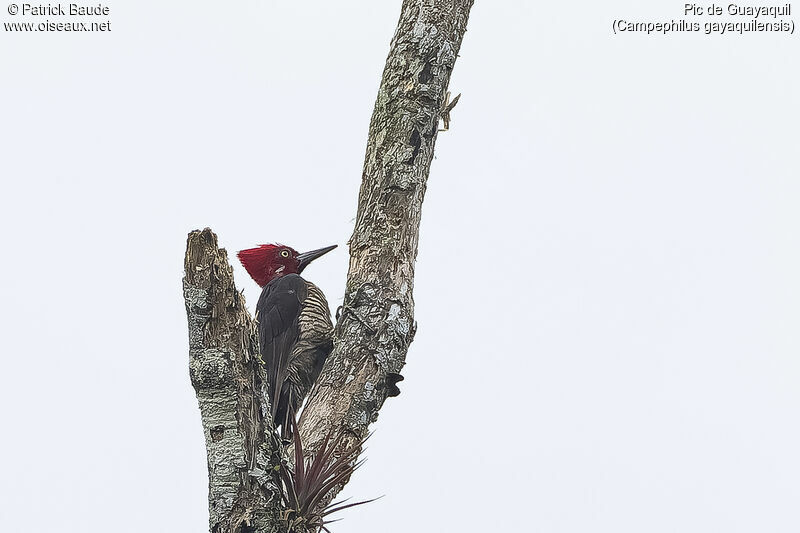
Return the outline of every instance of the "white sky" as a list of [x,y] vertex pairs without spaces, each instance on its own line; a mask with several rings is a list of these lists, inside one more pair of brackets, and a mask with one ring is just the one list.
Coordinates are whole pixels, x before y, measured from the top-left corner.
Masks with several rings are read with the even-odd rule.
[[[612,35],[612,19],[657,20],[682,19],[683,3],[477,1],[450,89],[463,93],[449,132],[440,134],[425,203],[416,284],[418,333],[408,357],[401,397],[387,401],[369,445],[368,462],[349,486],[348,496],[386,498],[344,513],[334,532],[525,531],[548,533],[776,533],[800,531],[800,333],[800,215],[798,35]],[[205,452],[198,410],[188,376],[186,325],[180,285],[186,232],[210,225],[230,251],[277,240],[303,250],[336,243],[341,247],[305,272],[340,304],[369,117],[401,1],[170,1],[111,1],[111,33],[0,33],[0,151],[5,252],[0,268],[3,384],[0,388],[0,532],[201,532],[207,529]],[[258,287],[235,265],[237,280],[253,307]],[[2,5],[0,22],[22,21]]]

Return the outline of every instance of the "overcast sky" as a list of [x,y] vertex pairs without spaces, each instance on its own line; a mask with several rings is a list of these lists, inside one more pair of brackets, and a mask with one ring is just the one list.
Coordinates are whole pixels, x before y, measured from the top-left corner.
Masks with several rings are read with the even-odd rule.
[[[450,86],[462,95],[449,132],[440,134],[424,206],[415,292],[418,333],[409,353],[400,397],[386,401],[368,448],[367,461],[344,495],[385,498],[344,513],[334,532],[367,533],[527,531],[546,533],[795,533],[800,530],[800,287],[799,36],[790,34],[613,34],[612,21],[683,20],[683,2],[546,2],[478,0]],[[305,250],[336,243],[341,246],[304,272],[325,291],[333,308],[341,302],[369,119],[401,0],[257,1],[109,1],[110,33],[0,32],[0,217],[6,242],[0,268],[2,357],[0,397],[0,531],[77,533],[202,532],[208,530],[206,460],[199,414],[188,374],[187,331],[180,283],[186,233],[210,225],[230,252],[274,240]],[[237,282],[253,308],[259,288],[234,264]],[[0,23],[64,18],[11,16],[2,5]]]

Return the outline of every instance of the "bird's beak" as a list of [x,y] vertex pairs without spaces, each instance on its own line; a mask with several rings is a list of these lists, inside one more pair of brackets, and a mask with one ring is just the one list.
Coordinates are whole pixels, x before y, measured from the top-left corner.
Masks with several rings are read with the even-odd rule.
[[337,245],[330,246],[314,250],[302,253],[297,256],[298,264],[298,273],[302,272],[303,269],[314,260],[319,257],[323,255],[336,248]]

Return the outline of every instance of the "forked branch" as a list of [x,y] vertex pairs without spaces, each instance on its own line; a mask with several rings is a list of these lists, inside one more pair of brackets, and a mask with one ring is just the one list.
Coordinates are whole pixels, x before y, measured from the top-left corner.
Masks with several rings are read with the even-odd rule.
[[[454,102],[445,102],[450,76],[460,48],[473,0],[405,0],[382,78],[370,126],[355,229],[350,240],[350,261],[344,303],[335,331],[334,349],[308,399],[299,424],[302,451],[306,458],[323,457],[333,450],[330,439],[335,438],[339,451],[331,456],[355,458],[368,429],[388,396],[396,395],[408,348],[415,334],[413,291],[421,209],[441,118],[447,127]],[[210,529],[214,533],[285,532],[290,522],[288,500],[281,487],[283,445],[273,438],[262,369],[257,360],[258,347],[254,324],[235,286],[225,250],[218,249],[216,236],[208,229],[189,234],[185,264],[184,293],[189,324],[191,377],[200,406],[208,456]],[[354,470],[346,467],[331,479],[335,481],[324,496],[315,494],[314,504],[324,510]]]

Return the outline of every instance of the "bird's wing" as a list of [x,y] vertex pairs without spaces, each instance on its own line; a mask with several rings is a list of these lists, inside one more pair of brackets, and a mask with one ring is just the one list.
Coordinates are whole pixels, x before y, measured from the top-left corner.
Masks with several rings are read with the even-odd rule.
[[286,379],[289,360],[293,348],[298,339],[300,331],[298,321],[308,290],[306,283],[299,275],[291,274],[273,280],[264,287],[256,307],[256,312],[261,356],[266,366],[272,416],[276,424],[285,421],[276,419],[277,414],[282,413],[280,418],[284,418],[288,398],[282,398],[282,385]]

